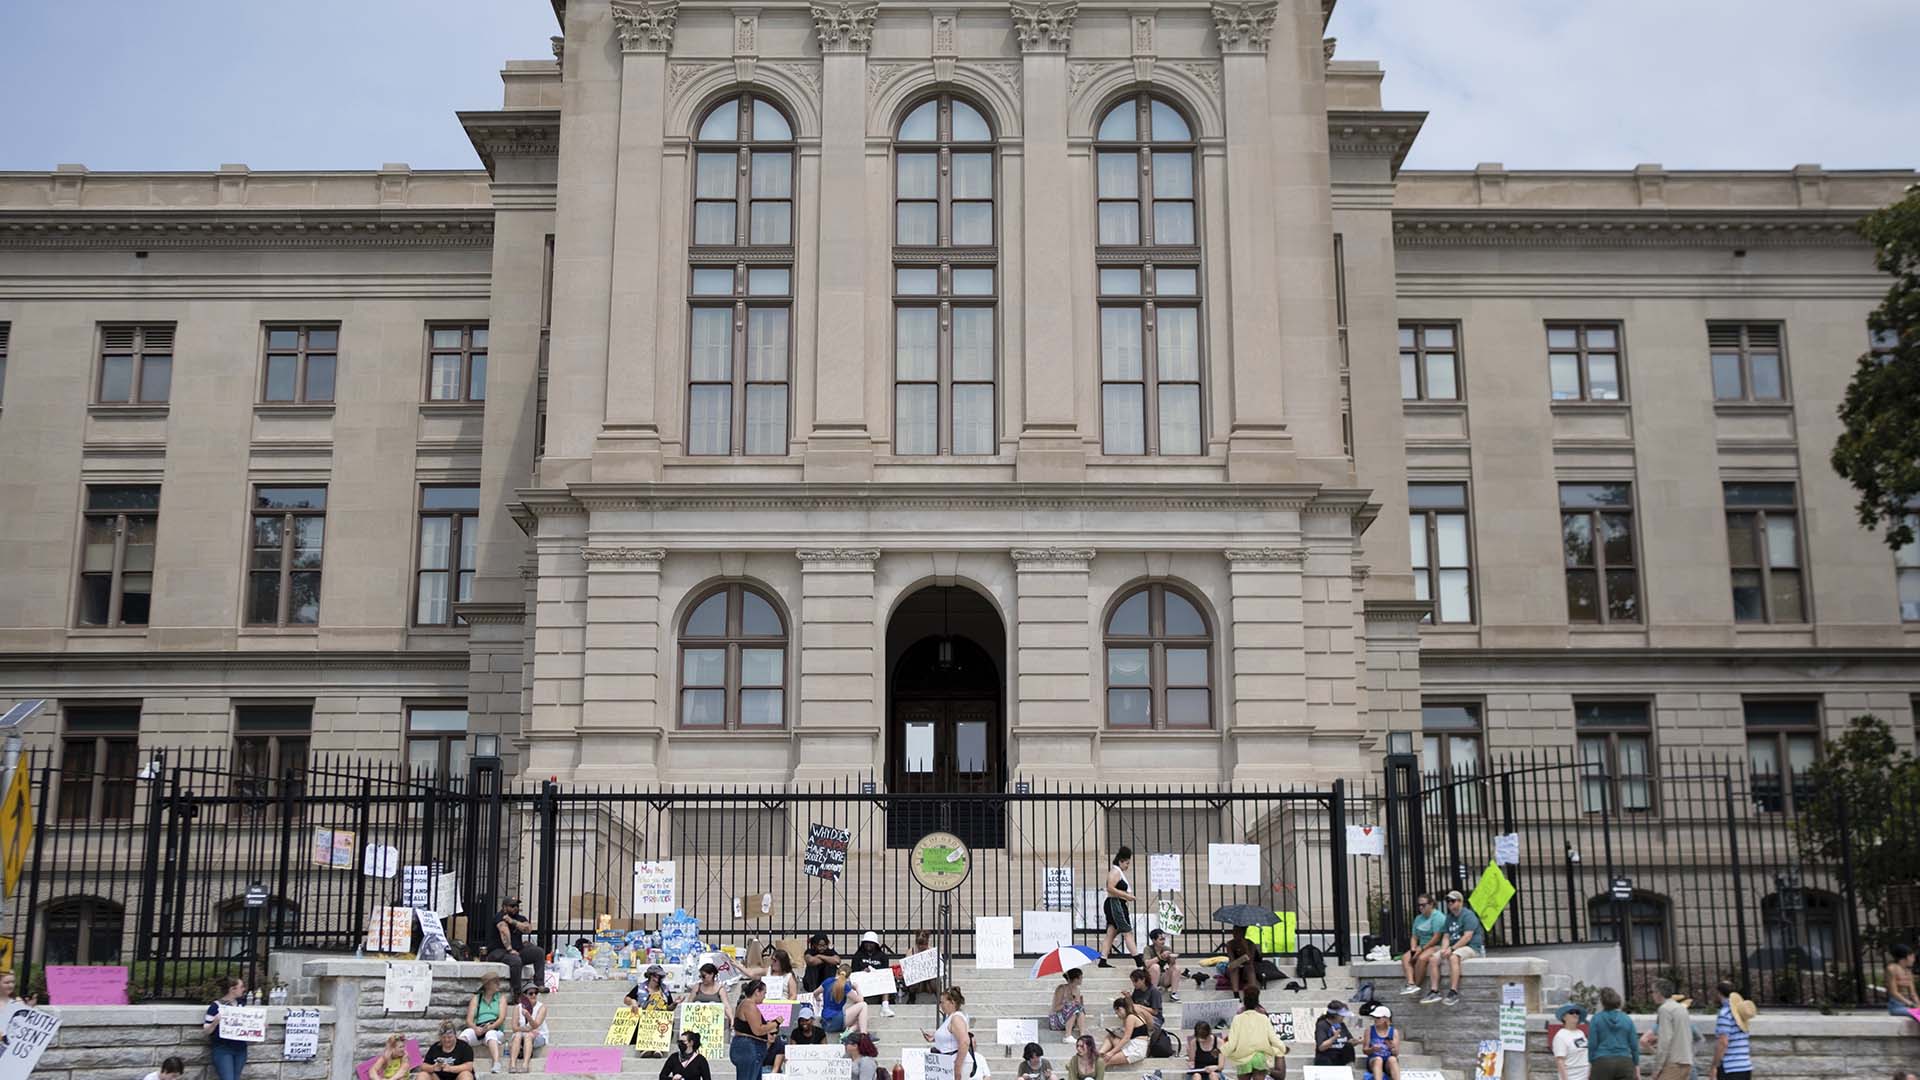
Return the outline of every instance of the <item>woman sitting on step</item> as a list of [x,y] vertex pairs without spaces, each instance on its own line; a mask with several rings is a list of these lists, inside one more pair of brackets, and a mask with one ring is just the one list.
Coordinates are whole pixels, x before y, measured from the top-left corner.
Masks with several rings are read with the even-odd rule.
[[866,1033],[867,1007],[860,993],[852,988],[850,965],[842,964],[835,975],[822,984],[822,1026],[828,1034],[839,1034],[843,1032]]
[[1232,1065],[1237,1080],[1259,1080],[1268,1075],[1284,1077],[1286,1045],[1279,1040],[1266,1011],[1260,1006],[1258,990],[1250,990],[1242,995],[1243,1010],[1235,1016],[1221,1045],[1222,1056]]
[[1108,1066],[1135,1065],[1146,1058],[1153,1025],[1152,1011],[1123,996],[1114,999],[1113,1010],[1121,1027],[1108,1030],[1108,1040],[1101,1050],[1102,1059]]
[[1063,972],[1063,982],[1056,987],[1047,1018],[1049,1029],[1065,1032],[1069,1038],[1077,1038],[1082,1034],[1084,1026],[1084,1001],[1081,991],[1083,973],[1078,967]]

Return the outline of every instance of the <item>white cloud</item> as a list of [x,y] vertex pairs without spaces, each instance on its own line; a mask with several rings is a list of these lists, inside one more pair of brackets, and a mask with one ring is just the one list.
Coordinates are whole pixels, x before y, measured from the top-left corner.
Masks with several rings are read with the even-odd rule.
[[1651,161],[1673,168],[1779,168],[1812,161],[1834,168],[1912,167],[1920,157],[1920,93],[1915,90],[1911,52],[1920,35],[1920,2],[1911,0],[1606,0],[1342,0],[1331,26],[1342,59],[1378,59],[1386,69],[1385,105],[1431,112],[1407,165],[1416,168],[1460,168],[1497,160],[1512,168],[1624,168]]

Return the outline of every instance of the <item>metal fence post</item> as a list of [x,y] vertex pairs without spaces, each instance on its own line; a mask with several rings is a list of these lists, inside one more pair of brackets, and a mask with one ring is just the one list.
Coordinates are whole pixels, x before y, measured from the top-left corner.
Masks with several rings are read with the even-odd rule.
[[557,838],[559,793],[557,784],[551,779],[543,781],[538,804],[540,817],[539,881],[537,885],[537,935],[543,949],[553,948],[554,909],[556,905],[558,846]]
[[1850,820],[1845,798],[1829,791],[1828,796],[1834,800],[1841,850],[1842,872],[1847,908],[1847,921],[1840,928],[1850,941],[1856,1005],[1866,1004],[1866,983],[1863,962],[1861,934],[1850,931],[1859,924],[1859,908],[1855,884]]
[[[1507,924],[1510,930],[1508,943],[1516,945],[1525,944],[1524,907],[1525,891],[1522,886],[1520,865],[1516,864],[1506,868],[1514,894]],[[1503,823],[1502,834],[1513,834],[1517,832],[1515,821],[1515,810],[1512,773],[1501,776],[1501,794]]]
[[1631,998],[1634,979],[1631,944],[1631,896],[1622,899],[1614,888],[1615,868],[1610,806],[1613,789],[1610,775],[1602,774],[1606,782],[1601,801],[1601,826],[1606,864],[1608,892],[1615,918],[1615,930],[1623,965],[1623,997]]
[[1383,787],[1384,822],[1386,828],[1388,893],[1387,925],[1383,928],[1390,948],[1406,935],[1404,898],[1407,894],[1401,862],[1405,855],[1405,845],[1408,841],[1401,820],[1399,776],[1403,755],[1388,754],[1384,770]]
[[361,850],[355,853],[353,897],[354,922],[349,932],[364,935],[367,926],[366,891],[362,886],[362,880],[365,876],[365,841],[368,836],[368,823],[370,814],[371,778],[363,777],[360,784],[356,822],[356,839]]
[[[53,766],[51,760],[42,768],[41,799],[37,809],[32,862],[29,873],[26,902],[29,908],[38,904],[43,851],[47,835],[47,821],[48,805],[51,801]],[[24,962],[31,963],[35,938],[35,920],[29,916],[24,937]],[[31,987],[22,987],[30,995],[33,991]]]
[[1723,771],[1722,778],[1726,804],[1730,870],[1732,877],[1742,990],[1752,993],[1752,988],[1746,917],[1737,824],[1736,801],[1732,773]]
[[155,924],[158,878],[161,866],[161,849],[165,750],[158,751],[152,773],[147,779],[147,810],[140,881],[140,904],[135,955],[137,961],[151,960]]
[[1333,865],[1332,900],[1334,907],[1334,929],[1337,960],[1343,967],[1351,962],[1351,918],[1348,881],[1349,865],[1346,838],[1346,791],[1344,778],[1333,781],[1330,812],[1330,842]]
[[290,879],[293,842],[293,820],[295,813],[294,772],[290,765],[282,771],[281,788],[280,824],[275,896],[270,898],[269,916],[273,939],[272,944],[276,948],[285,944],[284,938]]
[[[1455,890],[1465,891],[1464,868],[1461,857],[1458,812],[1458,801],[1461,783],[1458,770],[1450,770],[1445,776],[1444,789],[1446,793],[1444,820],[1447,836],[1449,862],[1448,879],[1452,883],[1450,887]],[[1468,783],[1476,782],[1470,773]]]

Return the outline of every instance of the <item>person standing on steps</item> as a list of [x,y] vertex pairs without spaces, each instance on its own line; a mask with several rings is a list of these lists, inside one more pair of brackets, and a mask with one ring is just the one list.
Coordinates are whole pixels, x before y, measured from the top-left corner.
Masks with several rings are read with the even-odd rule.
[[[1137,955],[1139,951],[1132,924],[1129,905],[1137,901],[1127,877],[1133,853],[1129,847],[1121,846],[1115,854],[1106,879],[1106,898],[1103,905],[1106,928],[1098,967],[1111,967],[1107,957],[1114,955]],[[1112,949],[1116,939],[1124,943],[1126,953],[1115,954]]]
[[485,961],[495,963],[503,963],[507,966],[512,994],[517,998],[521,992],[523,967],[530,963],[534,969],[534,983],[545,986],[545,955],[538,945],[525,937],[534,931],[533,923],[522,917],[520,900],[516,897],[507,897],[487,933]]
[[1559,1080],[1590,1080],[1589,1039],[1582,1026],[1587,1018],[1581,1006],[1570,1003],[1563,1006],[1556,1014],[1556,1020],[1561,1026],[1551,1038],[1551,1050]]
[[765,998],[765,984],[753,978],[743,985],[733,1016],[733,1037],[729,1044],[729,1057],[736,1069],[737,1080],[759,1080],[762,1066],[773,1039],[779,1030],[779,1022],[766,1019],[758,1007]]
[[952,1074],[958,1080],[969,1075],[961,1056],[964,1051],[971,1058],[972,1038],[968,1018],[961,1010],[965,1002],[964,994],[958,986],[949,986],[939,995],[938,1008],[942,1018],[940,1026],[934,1031],[922,1031],[923,1038],[931,1044],[931,1053],[954,1057]]
[[245,980],[235,975],[224,975],[215,982],[219,997],[208,1006],[203,1023],[203,1031],[211,1038],[210,1059],[211,1067],[217,1080],[239,1080],[247,1060],[249,1043],[219,1036],[219,1013],[222,1008],[239,1006],[247,989]]

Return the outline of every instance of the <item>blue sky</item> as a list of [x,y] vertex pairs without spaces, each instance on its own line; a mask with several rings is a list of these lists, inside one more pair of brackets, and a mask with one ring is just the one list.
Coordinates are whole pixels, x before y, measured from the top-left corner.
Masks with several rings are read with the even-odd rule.
[[[1446,169],[1499,160],[1510,167],[1625,168],[1644,161],[1675,167],[1910,166],[1920,163],[1920,97],[1911,84],[1911,47],[1920,37],[1920,2],[1913,0],[1362,0],[1341,0],[1332,28],[1342,58],[1379,59],[1387,66],[1386,104],[1432,112],[1409,166]],[[453,112],[497,106],[502,60],[546,57],[555,27],[547,0],[0,0],[0,169],[46,169],[62,161],[100,169],[210,169],[234,161],[259,169],[374,168],[390,160],[428,169],[478,165]]]

